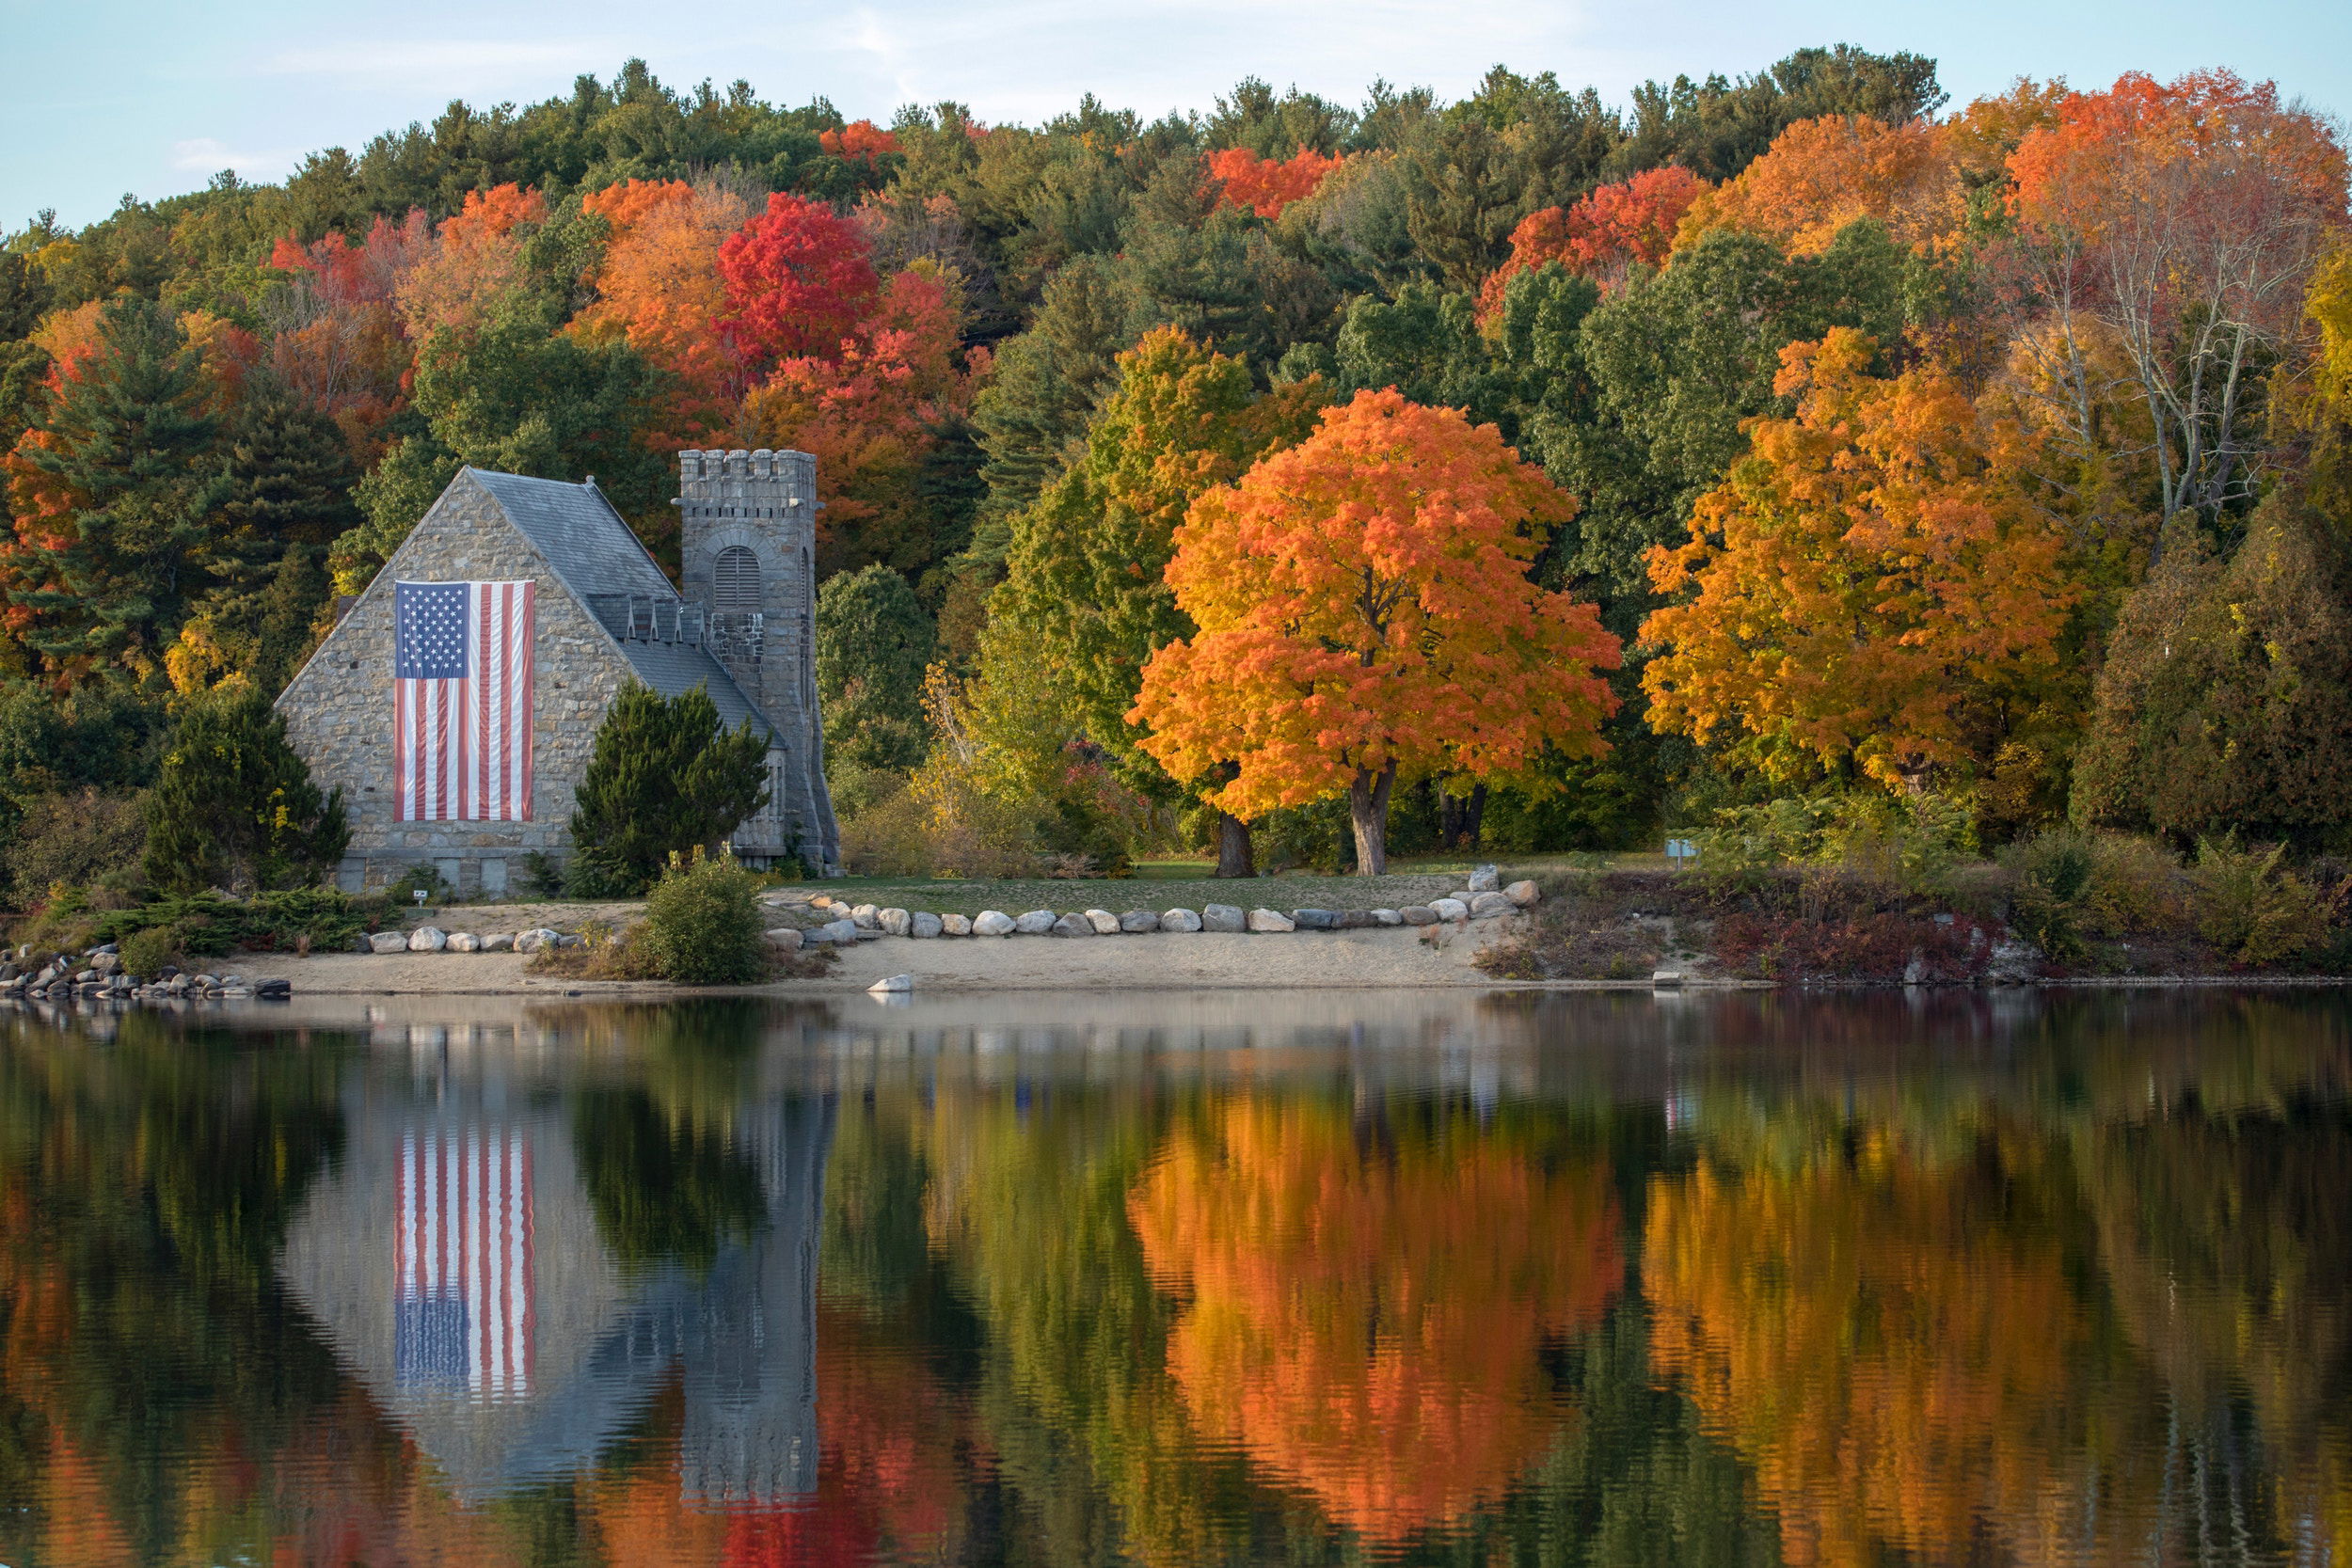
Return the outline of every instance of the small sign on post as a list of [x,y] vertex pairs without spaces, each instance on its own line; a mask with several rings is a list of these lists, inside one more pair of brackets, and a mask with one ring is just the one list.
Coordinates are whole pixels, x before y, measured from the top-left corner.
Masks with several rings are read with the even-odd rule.
[[1670,838],[1665,841],[1665,852],[1672,869],[1679,871],[1697,859],[1698,851],[1694,842],[1680,838]]

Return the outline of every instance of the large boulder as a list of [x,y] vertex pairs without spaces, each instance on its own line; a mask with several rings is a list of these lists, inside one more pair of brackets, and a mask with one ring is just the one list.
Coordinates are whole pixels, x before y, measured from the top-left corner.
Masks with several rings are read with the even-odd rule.
[[485,953],[513,951],[515,947],[516,939],[515,934],[510,932],[485,934],[482,940],[482,951]]
[[1430,908],[1440,922],[1458,922],[1469,918],[1469,907],[1462,899],[1452,897],[1440,897],[1432,901]]
[[1249,911],[1246,918],[1248,931],[1258,933],[1273,933],[1289,932],[1295,928],[1294,922],[1286,915],[1271,910],[1261,908]]
[[943,935],[948,937],[964,937],[974,934],[974,920],[970,917],[951,912],[939,915]]
[[458,953],[475,953],[481,950],[481,939],[476,933],[463,932],[453,932],[448,936],[446,945],[448,951]]
[[370,949],[373,954],[384,954],[405,952],[408,950],[409,938],[405,932],[375,932],[368,938]]
[[1090,938],[1098,934],[1094,926],[1084,914],[1067,913],[1058,917],[1050,931],[1054,936],[1067,938]]
[[872,903],[864,903],[853,907],[849,912],[850,917],[860,929],[880,929],[881,909]]
[[909,935],[913,919],[909,911],[898,908],[888,908],[878,911],[875,924],[886,934],[897,936]]
[[1083,911],[1084,916],[1095,934],[1102,935],[1119,934],[1120,930],[1120,917],[1108,911],[1097,909]]
[[1391,909],[1376,909],[1371,911],[1375,926],[1390,927],[1399,927],[1406,923],[1401,911]]
[[1500,890],[1499,870],[1496,865],[1489,863],[1476,866],[1470,874],[1468,883],[1468,890],[1472,893],[1491,892]]
[[914,989],[914,977],[906,973],[886,977],[875,982],[867,988],[869,993],[883,994],[907,993]]
[[764,933],[766,941],[771,945],[784,952],[794,952],[802,948],[805,940],[803,932],[797,928],[786,927],[771,928]]
[[1507,895],[1499,891],[1483,891],[1475,894],[1470,903],[1469,911],[1470,918],[1481,920],[1494,918],[1513,913],[1517,907]]
[[1434,908],[1426,905],[1406,906],[1398,911],[1401,919],[1406,927],[1427,927],[1438,924],[1441,918]]
[[945,929],[941,915],[928,911],[915,911],[911,915],[909,928],[906,933],[910,937],[919,939],[932,939],[940,937]]
[[1212,903],[1204,906],[1200,912],[1204,930],[1212,932],[1239,932],[1248,929],[1246,912],[1234,906]]
[[1054,931],[1057,921],[1060,918],[1057,911],[1049,910],[1035,910],[1025,912],[1015,920],[1015,929],[1022,934],[1043,935]]
[[861,929],[852,919],[846,916],[829,923],[820,928],[827,936],[828,940],[836,945],[854,945],[860,939]]
[[431,926],[423,926],[409,933],[406,948],[412,952],[436,952],[443,950],[447,944],[447,934],[438,928]]
[[1530,908],[1540,900],[1540,891],[1532,879],[1520,879],[1508,885],[1502,890],[1516,908]]
[[1327,930],[1339,928],[1341,921],[1340,911],[1315,908],[1293,910],[1290,917],[1295,927],[1301,929]]
[[1161,911],[1158,929],[1165,931],[1189,933],[1200,931],[1204,924],[1200,912],[1188,909],[1178,908]]
[[515,949],[517,953],[530,954],[560,943],[560,933],[550,928],[539,927],[519,933],[516,938]]
[[1009,937],[1019,928],[1017,921],[1010,915],[999,911],[985,910],[972,919],[971,929],[974,935],[983,937]]
[[1160,915],[1147,910],[1136,910],[1122,912],[1118,918],[1118,929],[1129,934],[1142,934],[1156,931],[1160,926]]

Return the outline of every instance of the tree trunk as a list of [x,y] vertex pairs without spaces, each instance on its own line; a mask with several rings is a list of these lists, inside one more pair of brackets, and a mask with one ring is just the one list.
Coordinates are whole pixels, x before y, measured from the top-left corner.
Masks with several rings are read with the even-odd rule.
[[1484,782],[1475,785],[1465,806],[1464,818],[1467,845],[1473,849],[1481,846],[1483,831],[1483,812],[1487,800],[1488,786]]
[[1357,875],[1375,876],[1386,874],[1386,825],[1391,794],[1395,775],[1394,762],[1375,775],[1359,768],[1349,785],[1349,805],[1357,850]]
[[1251,832],[1248,823],[1221,810],[1217,815],[1217,841],[1218,856],[1216,875],[1219,879],[1244,879],[1256,877]]

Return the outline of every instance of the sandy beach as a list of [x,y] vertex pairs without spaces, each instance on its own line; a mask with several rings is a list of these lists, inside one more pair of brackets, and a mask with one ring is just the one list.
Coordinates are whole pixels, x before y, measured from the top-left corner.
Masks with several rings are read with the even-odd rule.
[[[863,990],[883,977],[904,974],[927,990],[1107,990],[1488,987],[1498,984],[1473,966],[1476,953],[1517,923],[1509,917],[1458,927],[1389,928],[1274,934],[1174,933],[1072,939],[1042,937],[914,939],[889,936],[845,950],[834,972],[821,978],[781,982],[759,990],[781,995]],[[250,978],[284,976],[299,994],[652,994],[677,989],[642,982],[603,982],[528,974],[525,958],[511,954],[247,955],[220,964]]]

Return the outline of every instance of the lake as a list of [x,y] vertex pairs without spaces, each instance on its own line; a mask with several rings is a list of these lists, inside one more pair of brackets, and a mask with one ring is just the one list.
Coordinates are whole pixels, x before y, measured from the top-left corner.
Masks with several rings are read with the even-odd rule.
[[476,1564],[2352,1562],[2352,1000],[2343,991],[2121,991],[1682,995],[1299,991],[615,1005],[488,999],[305,1000],[203,1015],[0,1015],[0,1563]]

